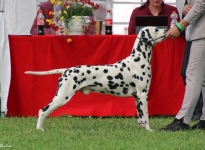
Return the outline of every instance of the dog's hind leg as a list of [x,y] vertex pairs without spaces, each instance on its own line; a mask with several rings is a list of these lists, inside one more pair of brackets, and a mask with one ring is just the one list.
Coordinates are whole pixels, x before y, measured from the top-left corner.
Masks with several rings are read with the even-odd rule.
[[64,83],[58,88],[56,95],[53,99],[53,101],[43,108],[39,110],[39,115],[37,123],[37,127],[35,128],[42,130],[44,129],[42,127],[45,120],[51,113],[60,107],[66,104],[71,99],[74,94],[75,94],[76,90],[74,90],[70,87],[68,86],[68,82]]
[[60,107],[66,104],[72,97],[72,96],[69,97],[65,95],[61,95],[63,96],[55,96],[53,100],[53,101],[43,108],[39,110],[37,125],[37,127],[35,128],[42,130],[44,129],[42,127],[45,120],[51,113]]
[[138,113],[138,124],[139,124],[147,130],[150,131],[152,131],[152,129],[150,129],[149,123],[148,108],[147,93],[133,93],[134,99],[135,97],[137,111]]

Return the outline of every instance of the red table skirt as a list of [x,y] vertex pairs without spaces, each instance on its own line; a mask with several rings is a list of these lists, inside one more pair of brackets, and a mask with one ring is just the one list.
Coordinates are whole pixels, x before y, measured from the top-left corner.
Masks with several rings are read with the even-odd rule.
[[[104,35],[98,36],[71,36],[72,42],[68,44],[66,41],[66,37],[62,36],[47,35],[45,36],[29,36],[9,35],[11,62],[11,80],[8,101],[8,116],[37,116],[39,109],[47,105],[52,99],[56,93],[58,79],[60,75],[36,76],[23,74],[26,71],[42,71],[60,68],[67,68],[79,65],[101,65],[114,63],[128,56],[131,52],[136,36],[134,35],[130,36],[118,35],[108,36]],[[184,93],[184,85],[180,73],[185,43],[182,37],[175,39],[168,39],[156,45],[154,48],[152,59],[152,78],[151,85],[148,97],[149,104],[148,105],[149,115],[174,115],[177,113],[181,106]],[[134,98],[121,98],[113,96],[93,93],[91,93],[87,96],[79,92],[77,92],[70,102],[53,112],[51,116],[71,115],[76,116],[137,116]]]

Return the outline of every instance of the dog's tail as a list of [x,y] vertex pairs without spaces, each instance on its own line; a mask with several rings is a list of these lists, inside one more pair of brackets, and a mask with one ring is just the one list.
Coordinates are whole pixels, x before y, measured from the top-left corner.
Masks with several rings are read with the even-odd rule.
[[66,72],[64,71],[68,69],[53,69],[55,70],[43,71],[26,71],[25,74],[38,75],[45,75],[58,74],[63,74],[61,73]]

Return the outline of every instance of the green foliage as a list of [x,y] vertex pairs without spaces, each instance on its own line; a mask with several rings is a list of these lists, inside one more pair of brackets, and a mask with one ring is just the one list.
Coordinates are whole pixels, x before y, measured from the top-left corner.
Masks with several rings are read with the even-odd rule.
[[137,124],[136,118],[132,117],[131,118],[115,117],[108,118],[76,117],[63,117],[52,117],[47,119],[44,125],[45,131],[35,130],[37,118],[0,118],[0,131],[1,135],[0,142],[0,146],[12,146],[9,148],[3,148],[1,149],[20,150],[197,150],[204,150],[204,136],[205,132],[204,130],[200,130],[172,132],[159,132],[158,129],[165,126],[169,123],[173,121],[173,117],[156,117],[150,118],[150,127],[156,131],[152,132],[149,132],[142,128]]

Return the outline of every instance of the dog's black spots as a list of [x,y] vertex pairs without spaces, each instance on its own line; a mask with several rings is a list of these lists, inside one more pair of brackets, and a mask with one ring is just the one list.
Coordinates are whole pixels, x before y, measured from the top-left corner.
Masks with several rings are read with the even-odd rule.
[[130,70],[129,66],[128,68],[127,68],[129,72]]
[[145,72],[142,72],[143,75],[145,75]]
[[132,52],[133,56],[136,52],[135,49],[133,49]]
[[65,100],[68,100],[69,97],[67,96],[66,95]]
[[112,81],[108,81],[109,84],[114,84],[114,82]]
[[123,65],[121,66],[126,67],[126,64],[124,63],[121,64]]
[[90,74],[92,72],[89,70],[87,70],[87,73]]
[[83,78],[81,81],[81,83],[87,80],[85,79],[87,78]]
[[113,80],[113,77],[111,76],[107,76],[108,81],[109,80]]
[[121,84],[125,84],[125,82],[123,81],[121,81]]
[[152,53],[150,53],[152,52],[148,53],[148,58],[150,58]]
[[141,65],[141,68],[144,69],[145,65]]
[[65,74],[63,74],[63,77],[67,77],[67,75]]
[[143,113],[142,108],[141,110],[141,105],[143,105],[141,101],[140,100],[138,104],[137,102],[137,106],[138,114],[139,118],[142,118],[144,114]]
[[75,69],[74,72],[75,73],[79,74],[78,73],[80,72],[79,69]]
[[142,92],[145,93],[147,92],[147,89],[143,89]]
[[77,83],[77,79],[79,79],[75,76],[74,75],[73,79],[75,82],[76,83]]
[[93,76],[93,79],[96,79],[96,76]]
[[148,77],[151,78],[151,74],[148,74]]
[[118,79],[123,80],[123,76],[122,73],[117,73],[119,74],[115,76],[115,79]]
[[140,77],[140,80],[143,81],[143,77]]
[[132,76],[135,80],[137,77],[137,75],[135,74]]
[[83,76],[84,76],[84,72],[80,75]]
[[150,70],[150,67],[147,67],[148,70]]
[[114,95],[116,93],[114,91],[110,91],[110,93]]
[[133,87],[137,87],[136,86],[134,82],[132,82],[129,84]]
[[128,88],[123,88],[122,93],[124,94],[128,94]]
[[146,59],[146,53],[144,52],[142,53],[144,58]]
[[76,82],[80,85],[81,83],[81,81]]
[[76,89],[76,85],[73,85],[73,89]]
[[134,59],[135,62],[138,62],[142,59],[140,57],[136,57],[138,58]]
[[103,71],[104,73],[108,73],[108,69],[104,69]]
[[121,60],[116,63],[121,63],[122,60]]
[[118,68],[117,64],[116,66],[115,64],[115,68]]
[[147,83],[149,83],[149,80],[147,80]]
[[138,43],[137,50],[137,51],[141,53],[142,51],[140,45]]
[[98,66],[96,69],[95,67],[95,70],[99,70]]
[[62,82],[63,80],[63,78],[61,76],[58,80],[58,82]]
[[157,28],[156,27],[155,32],[158,32],[160,30]]
[[100,93],[106,93],[104,91],[100,91]]
[[118,86],[119,88],[119,84],[115,83],[116,84],[108,84],[109,88],[112,89],[117,89]]
[[125,86],[129,87],[129,84],[125,84]]
[[117,92],[116,94],[118,95],[122,95],[121,94]]
[[102,87],[103,87],[102,83],[96,82],[94,82],[94,84],[99,86]]
[[69,70],[69,73],[72,73],[72,70]]
[[49,105],[46,106],[43,108],[42,109],[44,113],[49,107]]
[[119,70],[123,72],[123,68],[122,68]]
[[65,78],[65,81],[67,81],[67,78]]

